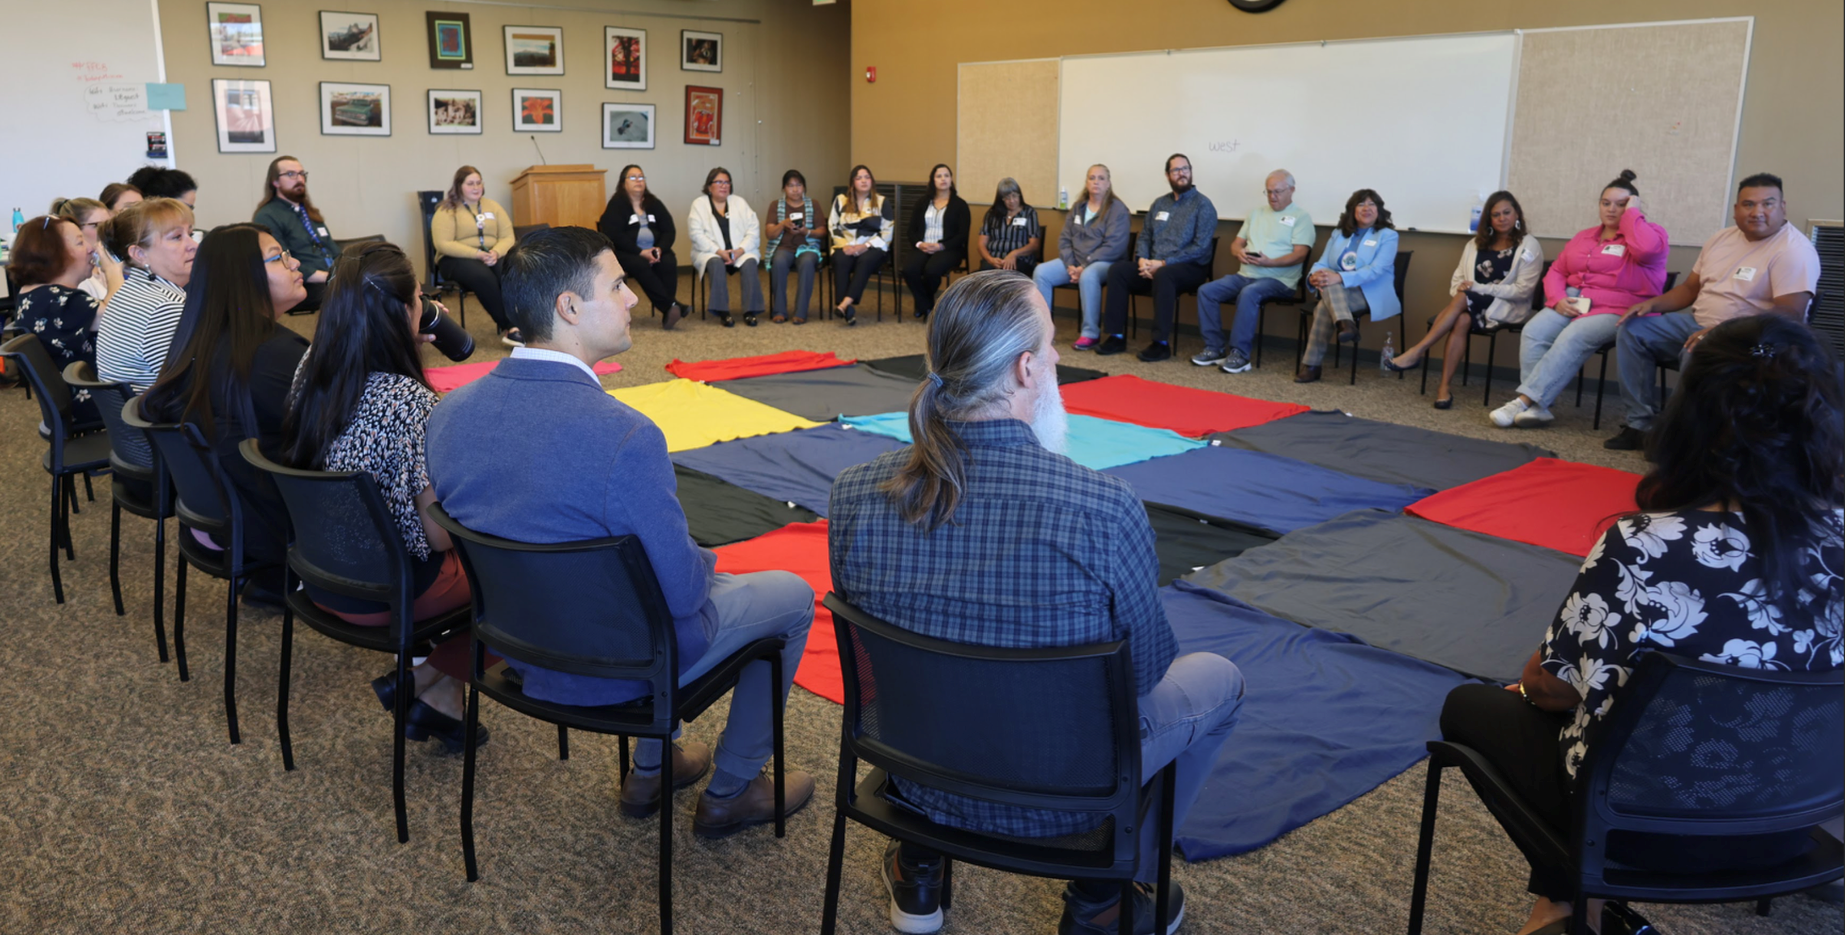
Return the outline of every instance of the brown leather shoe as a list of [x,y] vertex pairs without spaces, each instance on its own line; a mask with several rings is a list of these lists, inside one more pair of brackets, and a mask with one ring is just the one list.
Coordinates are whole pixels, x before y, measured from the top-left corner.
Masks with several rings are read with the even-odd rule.
[[[692,826],[694,834],[707,839],[718,839],[730,836],[750,826],[774,822],[774,787],[772,774],[764,772],[751,781],[739,795],[725,799],[714,799],[708,792],[699,798]],[[784,816],[791,816],[808,804],[815,790],[815,779],[806,771],[792,770],[784,774]]]
[[[620,810],[623,815],[633,818],[646,818],[654,814],[661,804],[660,786],[663,771],[650,776],[639,776],[632,768],[620,784]],[[687,787],[702,779],[710,769],[712,758],[710,747],[705,743],[689,742],[673,749],[673,785],[675,790]]]
[[1297,373],[1294,382],[1298,384],[1302,384],[1316,382],[1320,380],[1322,370],[1321,366],[1316,365],[1312,366],[1303,366]]
[[663,330],[669,331],[674,330],[677,324],[683,319],[684,315],[683,308],[676,303],[663,314]]
[[1355,321],[1340,320],[1337,324],[1337,341],[1341,343],[1356,343],[1359,339],[1359,328]]

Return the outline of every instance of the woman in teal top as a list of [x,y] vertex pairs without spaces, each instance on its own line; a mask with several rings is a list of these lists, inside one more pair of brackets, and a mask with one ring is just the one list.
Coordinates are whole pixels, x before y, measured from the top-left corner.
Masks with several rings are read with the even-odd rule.
[[1356,343],[1359,333],[1354,313],[1367,312],[1373,322],[1397,316],[1401,309],[1395,290],[1395,260],[1398,249],[1398,235],[1381,195],[1369,188],[1352,193],[1319,261],[1311,267],[1307,282],[1320,293],[1296,383],[1311,383],[1321,378],[1321,362],[1336,329],[1339,342]]

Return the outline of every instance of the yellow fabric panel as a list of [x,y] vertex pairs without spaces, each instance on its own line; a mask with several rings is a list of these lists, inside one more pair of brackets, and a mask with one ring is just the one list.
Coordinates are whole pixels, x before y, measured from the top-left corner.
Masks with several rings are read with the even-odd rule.
[[653,421],[664,432],[669,452],[703,447],[717,442],[815,427],[820,424],[706,384],[684,379],[675,380],[607,391],[611,396],[632,407]]

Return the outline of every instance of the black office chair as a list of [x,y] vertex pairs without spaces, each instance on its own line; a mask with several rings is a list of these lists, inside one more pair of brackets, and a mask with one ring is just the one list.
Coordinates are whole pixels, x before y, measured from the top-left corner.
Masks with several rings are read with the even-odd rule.
[[462,328],[466,328],[466,298],[470,292],[458,282],[452,282],[443,277],[438,269],[439,257],[434,247],[432,223],[436,211],[446,194],[442,191],[426,190],[416,193],[421,214],[425,266],[426,272],[425,291],[433,295],[440,295],[452,286],[457,292],[457,314]]
[[103,418],[111,445],[109,458],[112,480],[112,492],[109,570],[116,615],[125,616],[119,569],[121,513],[125,512],[155,521],[155,545],[153,586],[153,615],[157,650],[160,662],[168,661],[164,621],[165,520],[174,516],[172,484],[147,435],[124,421],[123,409],[137,400],[129,384],[100,381],[89,363],[75,362],[65,369],[66,384],[89,392]]
[[[823,602],[833,614],[845,692],[836,810],[829,857],[822,935],[835,931],[847,818],[890,836],[946,855],[942,906],[952,904],[952,860],[1041,877],[1118,880],[1122,886],[1120,933],[1134,933],[1132,888],[1139,861],[1140,826],[1157,797],[1161,846],[1155,933],[1167,928],[1175,767],[1168,765],[1143,788],[1134,672],[1127,641],[1064,648],[1018,649],[964,645],[921,636],[869,616],[832,593]],[[927,787],[1004,805],[1092,813],[1097,823],[1093,831],[1049,840],[994,836],[938,824],[903,804],[892,774]],[[863,781],[857,780],[860,759],[874,767]]]
[[1273,307],[1291,306],[1297,309],[1297,314],[1303,314],[1308,308],[1309,295],[1307,281],[1307,274],[1311,265],[1311,257],[1302,261],[1295,291],[1292,295],[1284,295],[1265,298],[1258,303],[1256,336],[1253,359],[1254,366],[1260,369],[1263,353],[1263,347],[1267,312]]
[[[1414,254],[1414,250],[1400,250],[1395,256],[1393,274],[1393,286],[1400,308],[1403,300],[1407,271]],[[1302,306],[1299,323],[1297,361],[1297,370],[1303,355],[1311,325],[1312,307]],[[1357,343],[1354,342],[1349,383],[1355,386],[1357,363]],[[1370,318],[1369,310],[1362,310],[1354,313],[1354,321],[1362,333],[1362,324]],[[1341,342],[1333,340],[1334,360],[1332,366],[1335,370],[1339,367],[1342,350]],[[1403,373],[1398,372],[1399,380],[1403,379]]]
[[[1508,835],[1578,881],[1571,931],[1587,935],[1586,904],[1592,897],[1666,903],[1761,900],[1814,887],[1845,876],[1845,848],[1815,826],[1837,817],[1845,803],[1840,764],[1845,755],[1845,705],[1840,704],[1845,672],[1798,673],[1707,663],[1651,652],[1643,656],[1578,772],[1572,793],[1569,828],[1550,827],[1479,752],[1459,744],[1432,740],[1408,931],[1419,935],[1424,915],[1441,771],[1457,766]],[[1813,847],[1804,855],[1773,868],[1705,874],[1652,871],[1625,866],[1610,858],[1609,837],[1664,835],[1730,837],[1812,829]]]
[[[762,659],[770,665],[774,756],[775,836],[785,832],[781,654],[786,644],[780,637],[752,642],[688,685],[679,685],[679,648],[671,614],[640,540],[634,536],[552,544],[521,543],[469,530],[435,503],[427,513],[450,534],[462,559],[472,591],[473,668],[466,713],[467,735],[461,810],[464,859],[469,882],[479,880],[473,836],[473,809],[479,698],[483,695],[522,714],[557,725],[560,759],[568,759],[567,732],[570,728],[620,736],[620,773],[628,772],[627,736],[658,738],[668,744],[681,723],[695,719],[732,690],[745,667]],[[649,694],[632,703],[590,707],[553,703],[529,697],[504,663],[487,670],[484,657],[488,650],[510,653],[524,663],[582,676],[635,680],[649,684]],[[672,754],[663,756],[659,881],[661,931],[672,932]]]
[[[271,477],[287,507],[293,531],[283,580],[285,599],[280,658],[277,727],[285,771],[294,769],[288,711],[291,684],[293,621],[298,617],[314,630],[342,644],[396,655],[396,684],[409,686],[409,662],[413,655],[427,655],[427,647],[435,638],[467,626],[469,611],[466,606],[424,621],[413,621],[413,564],[398,528],[369,473],[312,471],[285,467],[262,456],[255,440],[244,440],[238,449],[245,460]],[[387,605],[391,621],[388,626],[358,626],[317,605],[306,591],[294,586],[298,580],[329,592]],[[409,841],[405,803],[405,723],[413,692],[401,687],[395,694],[393,753],[393,793],[398,841]]]
[[49,529],[49,567],[56,603],[65,603],[58,553],[61,543],[67,559],[74,561],[74,547],[70,530],[69,514],[78,511],[74,478],[83,475],[88,498],[94,500],[90,476],[109,469],[110,439],[105,430],[79,434],[72,420],[73,395],[36,335],[27,333],[0,344],[0,357],[18,365],[24,381],[34,387],[43,422],[41,433],[49,442],[40,462],[51,478]]
[[[1187,295],[1193,296],[1195,304],[1198,287],[1188,289],[1181,290],[1175,300],[1169,347],[1176,358],[1178,351],[1179,309],[1176,299]],[[1220,237],[1212,236],[1209,267],[1205,283],[1212,282],[1216,277],[1216,261]],[[1129,314],[1131,335],[1137,336],[1138,310],[1138,295],[1130,293],[1129,299],[1130,307]],[[1131,246],[1126,261],[1133,262],[1134,256]]]

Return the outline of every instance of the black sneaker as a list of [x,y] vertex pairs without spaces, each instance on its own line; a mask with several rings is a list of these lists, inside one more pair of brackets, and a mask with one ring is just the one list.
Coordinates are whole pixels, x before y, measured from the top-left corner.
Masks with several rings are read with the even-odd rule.
[[889,915],[892,926],[899,932],[909,935],[926,935],[939,931],[943,923],[942,901],[945,865],[945,858],[938,855],[931,861],[914,864],[901,859],[902,847],[900,842],[893,839],[888,844],[882,864],[883,879],[890,897]]
[[1113,335],[1106,338],[1096,347],[1094,352],[1099,356],[1105,356],[1123,353],[1128,349],[1125,339],[1119,335]]
[[1137,354],[1138,359],[1143,362],[1157,362],[1170,359],[1172,355],[1170,346],[1167,342],[1154,342]]
[[1628,426],[1623,426],[1620,432],[1615,436],[1604,441],[1603,445],[1606,450],[1637,451],[1643,449],[1645,436],[1643,432]]
[[[1073,884],[1066,887],[1064,894],[1065,909],[1058,926],[1058,935],[1116,935],[1119,931],[1119,889],[1114,887],[1114,893],[1104,902],[1089,902]],[[1152,885],[1136,883],[1133,890],[1134,935],[1155,935],[1155,903]],[[1170,884],[1168,913],[1170,917],[1165,933],[1169,935],[1177,932],[1183,921],[1185,908],[1184,893],[1177,880]]]

